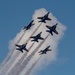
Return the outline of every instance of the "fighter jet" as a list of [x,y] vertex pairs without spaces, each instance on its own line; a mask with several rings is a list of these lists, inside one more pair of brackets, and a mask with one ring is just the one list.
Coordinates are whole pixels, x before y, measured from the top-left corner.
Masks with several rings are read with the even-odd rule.
[[52,31],[53,32],[57,34],[59,33],[56,31],[56,28],[58,24],[57,22],[55,25],[51,26],[46,25],[46,27],[50,30],[46,30],[46,32],[48,32],[52,35],[53,35]]
[[29,24],[28,26],[25,26],[24,25],[23,30],[26,29],[27,30],[31,28],[31,26],[35,25],[33,23],[34,20],[32,20]]
[[48,16],[50,12],[47,13],[47,14],[42,17],[37,17],[37,19],[41,19],[41,20],[37,22],[40,22],[46,23],[46,20],[50,20],[52,19],[48,18]]
[[24,50],[28,52],[28,50],[26,48],[27,43],[25,44],[20,45],[16,44],[15,46],[20,47],[15,49],[18,50],[22,52],[23,54],[23,50]]
[[29,37],[34,39],[30,41],[33,41],[40,42],[37,40],[41,39],[39,40],[43,40],[45,39],[41,37],[41,33],[43,32],[41,32],[35,36],[33,36]]
[[38,55],[45,54],[48,52],[46,51],[50,51],[52,50],[48,48],[51,46],[47,46],[44,50],[39,51],[38,53],[41,53]]

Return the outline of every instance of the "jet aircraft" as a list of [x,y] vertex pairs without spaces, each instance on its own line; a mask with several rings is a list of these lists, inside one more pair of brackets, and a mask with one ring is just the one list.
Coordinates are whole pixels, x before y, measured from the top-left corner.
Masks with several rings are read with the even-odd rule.
[[46,32],[48,32],[52,35],[53,35],[52,31],[53,32],[57,34],[59,33],[56,31],[56,28],[58,24],[57,22],[55,25],[51,26],[46,25],[46,27],[50,30],[46,30]]
[[41,37],[41,33],[43,32],[41,32],[35,36],[33,36],[29,37],[34,39],[30,41],[33,41],[40,42],[37,40],[41,39],[39,40],[43,40],[45,39]]
[[48,18],[48,16],[50,12],[49,12],[42,17],[37,17],[37,19],[41,19],[41,20],[37,22],[40,22],[46,23],[46,20],[50,20],[52,19]]
[[28,26],[25,26],[24,25],[23,30],[26,29],[27,30],[31,28],[31,26],[35,25],[33,24],[34,20],[32,20],[29,24]]
[[22,52],[23,54],[23,50],[24,50],[28,52],[28,50],[26,48],[27,43],[25,44],[20,45],[16,44],[15,46],[20,47],[15,49],[18,50]]
[[48,48],[51,46],[47,46],[44,50],[39,51],[38,54],[39,52],[41,56],[41,54],[46,54],[48,50],[49,51],[50,51],[52,50]]

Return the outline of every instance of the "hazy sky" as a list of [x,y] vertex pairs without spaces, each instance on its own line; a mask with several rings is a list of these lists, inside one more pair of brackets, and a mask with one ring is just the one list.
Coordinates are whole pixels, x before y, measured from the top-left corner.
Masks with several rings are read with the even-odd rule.
[[64,36],[59,44],[58,56],[58,60],[52,64],[47,67],[47,68],[40,71],[38,71],[37,75],[56,75],[54,74],[59,75],[75,75],[75,57],[74,59],[75,55],[75,47],[74,49],[75,42],[74,44],[75,37],[75,33],[74,35],[75,29],[75,20],[74,22],[75,16],[74,17],[75,11],[75,1],[73,0],[55,0],[57,1],[53,0],[37,0],[39,1],[34,0],[30,1],[32,0],[0,0],[0,35],[1,33],[0,40],[0,64],[3,61],[7,54],[9,50],[8,48],[9,44],[9,41],[12,40],[21,29],[24,25],[28,25],[32,18],[32,14],[33,15],[35,10],[42,8],[44,8],[48,11],[49,11],[55,16],[56,16],[59,21],[67,27],[67,29]]

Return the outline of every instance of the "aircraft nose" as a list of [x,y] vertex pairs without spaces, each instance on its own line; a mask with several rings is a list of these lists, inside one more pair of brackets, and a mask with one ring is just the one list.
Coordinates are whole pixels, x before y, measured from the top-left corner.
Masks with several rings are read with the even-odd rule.
[[47,46],[47,48],[51,47],[49,46],[51,45]]
[[27,43],[26,42],[26,44],[27,44]]
[[49,11],[48,14],[50,13]]
[[42,33],[42,32],[43,31],[39,32]]
[[55,24],[58,25],[58,23]]
[[48,27],[50,26],[46,25],[47,28],[50,28]]
[[32,22],[34,21],[33,19]]

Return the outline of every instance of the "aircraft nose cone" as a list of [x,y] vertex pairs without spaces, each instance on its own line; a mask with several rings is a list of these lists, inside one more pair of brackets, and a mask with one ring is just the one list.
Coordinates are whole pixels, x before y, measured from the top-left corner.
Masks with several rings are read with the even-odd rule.
[[50,13],[49,11],[48,14]]
[[41,31],[40,33],[42,33]]
[[50,26],[46,25],[47,28],[50,28],[48,27]]
[[32,22],[34,21],[33,19]]
[[58,23],[55,24],[58,25]]
[[50,47],[49,45],[48,47]]

